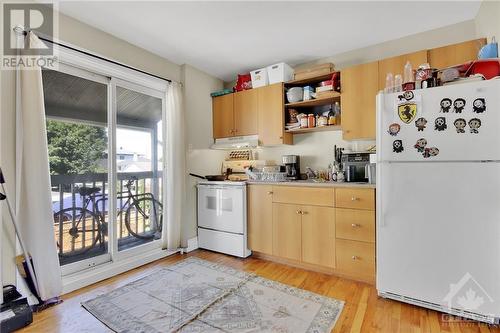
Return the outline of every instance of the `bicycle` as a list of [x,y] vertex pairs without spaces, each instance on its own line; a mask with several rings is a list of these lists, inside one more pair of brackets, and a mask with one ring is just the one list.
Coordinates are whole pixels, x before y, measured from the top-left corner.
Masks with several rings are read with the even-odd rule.
[[[73,225],[68,231],[73,241],[83,235],[82,239],[88,239],[87,235],[91,235],[92,242],[90,246],[85,246],[73,254],[81,254],[95,247],[98,243],[103,247],[108,231],[108,224],[105,220],[105,212],[104,205],[106,200],[108,199],[106,194],[99,193],[102,188],[81,186],[74,191],[80,195],[84,199],[82,207],[73,207],[62,209],[54,214],[54,221],[61,223],[74,220]],[[121,202],[126,199],[117,212],[117,218],[125,212],[125,225],[129,234],[139,239],[148,240],[161,238],[162,223],[163,217],[163,208],[161,203],[156,199],[152,193],[132,194],[132,186],[137,177],[132,177],[125,185],[127,192],[117,192],[117,199]],[[136,231],[131,225],[131,221],[134,217],[136,221],[144,219],[144,227],[142,232]],[[99,210],[99,205],[103,205],[103,211]],[[92,228],[87,228],[90,222]],[[145,224],[148,220],[149,224]],[[62,246],[58,243],[58,247]]]

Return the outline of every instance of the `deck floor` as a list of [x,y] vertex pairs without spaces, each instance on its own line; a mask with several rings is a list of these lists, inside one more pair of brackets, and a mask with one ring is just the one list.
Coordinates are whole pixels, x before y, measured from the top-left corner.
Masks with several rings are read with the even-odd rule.
[[110,330],[97,320],[79,304],[83,301],[89,299],[147,275],[157,268],[170,265],[189,256],[193,256],[231,266],[237,269],[255,273],[263,277],[345,301],[345,307],[335,327],[332,332],[408,332],[435,333],[439,332],[460,333],[484,333],[491,332],[500,333],[500,327],[492,327],[485,324],[470,322],[451,323],[444,321],[441,313],[378,297],[374,286],[334,276],[304,270],[255,258],[240,259],[220,254],[202,250],[196,250],[187,255],[177,254],[154,262],[73,292],[63,296],[64,302],[35,315],[33,324],[20,332],[109,332]]

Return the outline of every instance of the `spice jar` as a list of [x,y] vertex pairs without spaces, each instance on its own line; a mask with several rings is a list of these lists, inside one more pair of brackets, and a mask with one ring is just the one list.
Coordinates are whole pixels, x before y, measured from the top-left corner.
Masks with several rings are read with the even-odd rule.
[[316,123],[316,120],[314,114],[308,114],[308,127],[311,128],[315,127]]
[[300,118],[300,128],[307,128],[308,126],[308,116],[304,115]]

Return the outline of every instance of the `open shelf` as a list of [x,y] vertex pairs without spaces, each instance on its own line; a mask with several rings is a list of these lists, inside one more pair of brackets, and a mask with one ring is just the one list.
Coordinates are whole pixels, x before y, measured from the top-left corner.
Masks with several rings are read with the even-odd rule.
[[341,130],[341,125],[329,125],[331,126],[327,126],[308,128],[302,128],[290,130],[285,130],[286,133],[297,134],[325,131],[336,131]]
[[340,101],[340,93],[336,92],[332,92],[335,94],[332,96],[322,98],[314,99],[292,103],[288,103],[284,105],[287,107],[293,107],[297,108],[302,107],[309,107],[320,106],[324,105],[333,104],[337,101]]
[[285,86],[299,86],[311,84],[317,84],[317,83],[331,79],[333,74],[335,73],[335,71],[330,73],[322,75],[304,79],[296,80],[285,82]]

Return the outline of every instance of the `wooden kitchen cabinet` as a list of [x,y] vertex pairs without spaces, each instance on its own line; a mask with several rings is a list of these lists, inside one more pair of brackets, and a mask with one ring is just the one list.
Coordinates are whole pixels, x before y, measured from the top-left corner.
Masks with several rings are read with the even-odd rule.
[[213,121],[213,138],[222,138],[229,137],[233,136],[234,126],[234,94],[228,94],[221,96],[215,97],[212,99]]
[[237,136],[258,134],[258,101],[259,89],[251,89],[234,93],[234,135]]
[[422,50],[420,51],[384,59],[379,61],[378,70],[378,89],[382,91],[385,87],[386,82],[386,77],[387,73],[391,73],[394,75],[399,74],[404,75],[404,67],[408,60],[414,69],[415,69],[420,65],[428,62],[427,50]]
[[431,67],[440,69],[461,64],[468,61],[476,60],[480,48],[486,44],[486,38],[479,39],[468,41],[428,50],[428,57]]
[[302,261],[306,263],[324,266],[326,267],[335,268],[335,208],[312,206],[302,206],[301,211],[302,219],[301,223],[302,229]]
[[273,252],[273,223],[272,218],[273,216],[272,185],[249,185],[247,188],[247,202],[248,216],[247,221],[248,227],[248,245],[251,250],[271,255]]
[[376,111],[376,96],[379,90],[379,86],[378,75],[379,71],[377,62],[363,64],[347,68],[341,71],[341,85],[342,87],[341,100],[343,139],[347,140],[358,139],[375,139],[376,123],[375,119]]
[[284,133],[285,123],[284,94],[283,83],[277,83],[256,89],[258,92],[258,132],[260,144],[265,145],[292,144],[293,142],[293,136],[289,133]]
[[299,261],[301,260],[301,249],[302,243],[301,236],[302,232],[301,223],[300,205],[273,203],[273,255],[279,257]]

